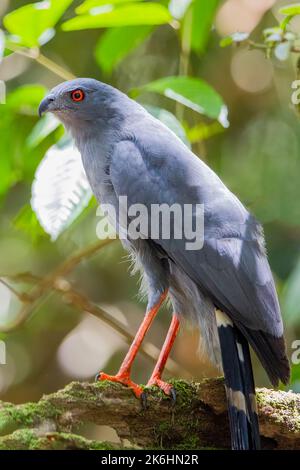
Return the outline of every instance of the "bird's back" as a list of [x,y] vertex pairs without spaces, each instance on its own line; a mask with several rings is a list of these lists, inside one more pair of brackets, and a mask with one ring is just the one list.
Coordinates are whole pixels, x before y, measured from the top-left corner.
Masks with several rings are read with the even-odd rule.
[[[264,239],[262,227],[212,170],[192,152],[168,129],[158,121],[145,112],[137,122],[131,123],[130,118],[124,129],[124,135],[130,136],[129,140],[139,152],[129,152],[127,156],[119,155],[117,172],[122,178],[121,186],[128,195],[129,203],[161,204],[204,204],[204,244],[202,249],[189,251],[185,249],[186,240],[159,240],[158,243],[174,262],[197,284],[204,294],[210,297],[215,306],[226,312],[240,328],[253,346],[274,383],[279,379],[287,382],[289,374],[289,367],[285,352],[282,320],[275,285],[264,247]],[[128,165],[128,158],[131,172],[122,171],[122,165]]]

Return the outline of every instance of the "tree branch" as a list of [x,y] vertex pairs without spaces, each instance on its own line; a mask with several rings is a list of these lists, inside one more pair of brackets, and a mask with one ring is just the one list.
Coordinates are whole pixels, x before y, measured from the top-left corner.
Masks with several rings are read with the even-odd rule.
[[[90,257],[97,253],[101,249],[105,247],[114,240],[108,239],[105,240],[102,240],[80,250],[64,261],[46,277],[42,279],[29,273],[25,273],[10,275],[1,274],[0,276],[2,284],[6,284],[22,303],[19,313],[13,321],[7,324],[0,326],[0,333],[9,333],[22,325],[31,315],[38,304],[44,300],[44,294],[51,294],[51,290],[62,277],[68,275],[82,260]],[[14,292],[10,286],[9,287],[3,278],[7,278],[16,281],[24,281],[36,284],[27,292],[25,293]]]
[[[37,403],[29,403],[18,405],[0,403],[0,449],[37,448],[55,449],[60,448],[122,448],[127,447],[182,449],[217,448],[229,448],[230,442],[223,379],[211,379],[196,383],[189,383],[182,381],[173,381],[178,397],[175,406],[159,391],[153,390],[149,391],[147,408],[143,409],[139,401],[135,399],[131,391],[117,384],[106,382],[99,382],[94,384],[74,382],[62,390],[44,397]],[[258,389],[257,394],[263,448],[300,449],[300,396],[292,393],[265,389]],[[77,434],[78,425],[83,423],[111,426],[116,430],[121,443],[118,445],[88,440]]]
[[[96,242],[76,252],[64,261],[47,276],[43,279],[37,276],[27,272],[13,275],[0,275],[0,282],[12,291],[22,303],[19,313],[14,320],[9,323],[0,326],[0,333],[9,333],[19,327],[28,320],[36,307],[55,291],[59,293],[65,301],[81,312],[85,311],[97,317],[112,328],[129,344],[131,344],[135,336],[130,332],[108,312],[91,301],[83,294],[76,291],[72,285],[65,277],[73,271],[81,261],[95,255],[100,250],[113,242],[113,239],[104,239]],[[159,356],[160,351],[155,345],[150,342],[144,342],[140,350],[141,354],[155,363]],[[190,374],[170,358],[166,367],[166,371],[173,375],[183,376],[190,379]],[[26,282],[34,285],[28,292],[19,292],[12,288],[4,279],[6,278],[16,282]]]

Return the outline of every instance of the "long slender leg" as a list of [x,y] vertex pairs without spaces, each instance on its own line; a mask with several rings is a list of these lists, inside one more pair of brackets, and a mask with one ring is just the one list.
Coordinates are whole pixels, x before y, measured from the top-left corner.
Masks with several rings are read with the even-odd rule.
[[142,395],[143,391],[142,387],[134,383],[130,378],[131,367],[134,360],[137,354],[142,342],[154,319],[158,312],[160,307],[165,299],[167,295],[167,289],[160,297],[157,303],[151,308],[147,311],[132,344],[122,363],[118,372],[115,376],[104,374],[106,373],[100,372],[96,377],[97,380],[108,380],[121,383],[131,388],[135,394],[138,398]]
[[164,391],[165,394],[172,395],[175,399],[175,392],[171,384],[168,383],[161,380],[161,377],[166,363],[180,327],[180,323],[178,318],[176,314],[173,314],[172,320],[164,343],[159,356],[158,360],[150,378],[146,386],[157,386]]

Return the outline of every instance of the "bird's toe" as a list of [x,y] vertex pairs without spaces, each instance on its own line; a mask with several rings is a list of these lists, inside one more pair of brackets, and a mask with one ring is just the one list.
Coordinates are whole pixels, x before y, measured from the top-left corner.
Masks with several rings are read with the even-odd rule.
[[147,385],[147,387],[157,387],[161,390],[162,390],[165,395],[171,398],[173,404],[174,403],[176,402],[176,391],[172,384],[168,383],[164,381],[159,378],[153,378],[155,379],[150,379]]
[[142,387],[131,380],[129,375],[125,374],[109,375],[103,372],[99,372],[95,377],[96,381],[101,381],[105,380],[117,383],[119,383],[131,389],[136,397],[142,400],[143,403],[143,401],[142,394],[143,396],[144,390]]

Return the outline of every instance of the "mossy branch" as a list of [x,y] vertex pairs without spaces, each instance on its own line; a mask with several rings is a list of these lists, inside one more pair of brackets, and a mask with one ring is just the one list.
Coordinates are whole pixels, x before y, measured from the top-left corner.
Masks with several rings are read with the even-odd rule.
[[[187,449],[212,448],[229,448],[230,442],[223,379],[209,379],[195,384],[177,380],[173,382],[177,392],[177,401],[174,407],[169,399],[156,390],[149,391],[147,408],[143,409],[130,390],[119,385],[107,382],[93,383],[85,383],[73,382],[62,390],[42,398],[39,402],[16,405],[0,402],[0,449],[79,449],[150,448]],[[257,392],[262,442],[265,448],[300,449],[300,395],[288,392],[260,389]],[[121,444],[117,445],[90,440],[78,435],[78,426],[83,423],[112,426],[119,436]]]

